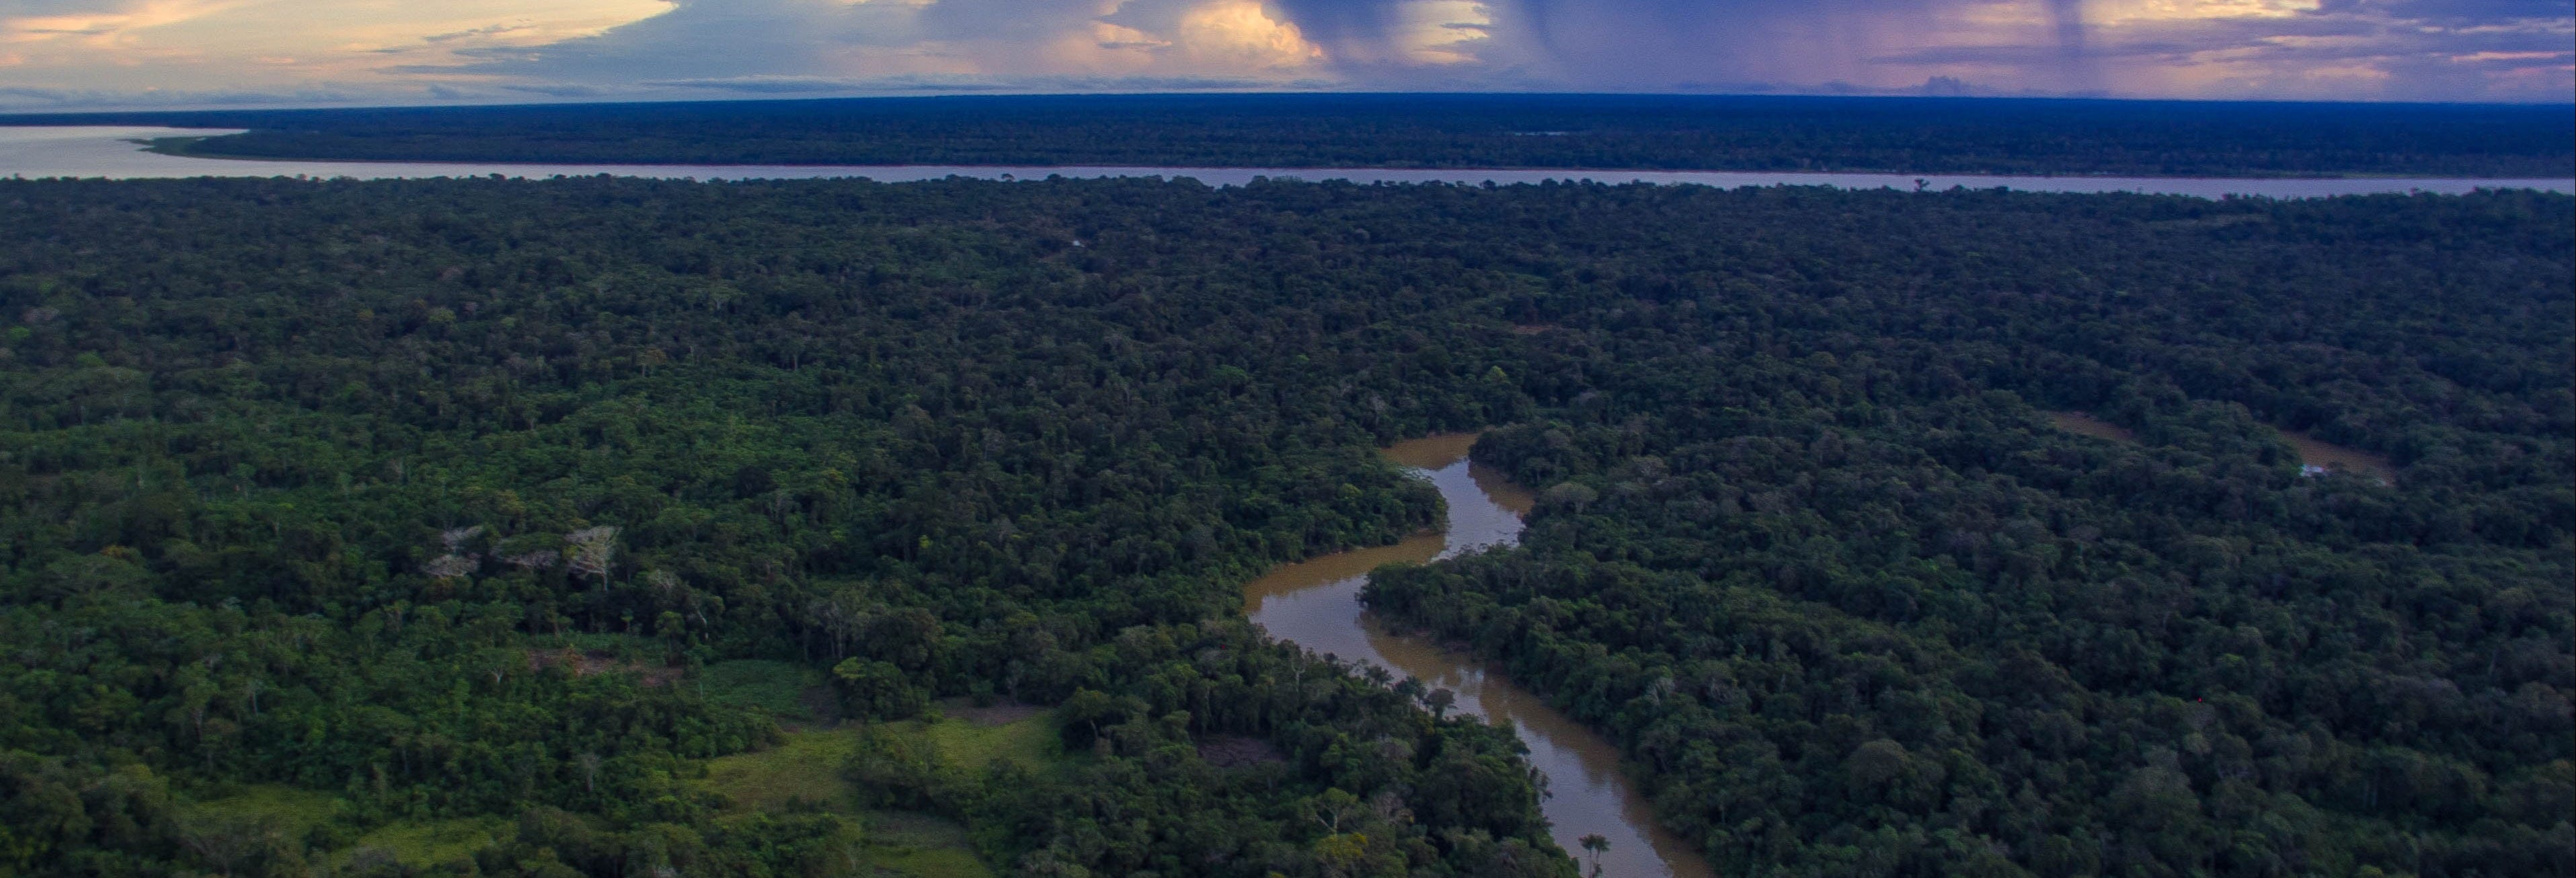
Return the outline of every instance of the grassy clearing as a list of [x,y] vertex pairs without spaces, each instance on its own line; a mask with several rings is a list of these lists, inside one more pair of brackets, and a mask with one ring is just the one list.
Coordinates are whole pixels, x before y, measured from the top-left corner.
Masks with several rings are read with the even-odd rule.
[[774,717],[791,720],[811,719],[811,713],[801,702],[801,695],[807,688],[824,683],[821,671],[792,663],[761,660],[735,660],[706,665],[698,680],[710,702],[732,706],[762,710]]
[[897,811],[870,811],[865,814],[868,838],[866,856],[873,867],[921,878],[987,878],[995,873],[974,853],[964,826],[929,815]]
[[[790,809],[804,803],[859,817],[865,828],[859,841],[866,874],[891,874],[924,878],[990,878],[994,873],[975,851],[965,827],[934,816],[900,811],[858,811],[853,788],[841,770],[859,737],[857,728],[792,731],[778,747],[710,760],[701,788],[724,795],[736,812]],[[1047,712],[1001,725],[985,726],[963,719],[914,720],[886,726],[894,732],[928,743],[944,762],[972,770],[1000,758],[1037,771],[1066,758]]]
[[[991,878],[995,873],[974,850],[965,827],[934,816],[900,811],[861,811],[841,768],[858,740],[858,728],[790,732],[778,747],[710,760],[701,787],[725,795],[736,812],[779,811],[810,804],[855,817],[863,828],[854,833],[864,865],[857,874],[911,876],[915,878]],[[362,859],[389,859],[416,870],[466,860],[485,846],[508,842],[515,832],[512,822],[499,816],[432,821],[400,821],[375,828],[326,858],[337,868]],[[1065,758],[1047,712],[1001,725],[985,726],[963,719],[917,720],[890,725],[891,730],[929,743],[945,762],[972,770],[998,758],[1038,771]],[[342,807],[334,795],[279,785],[242,786],[231,795],[190,806],[190,814],[206,819],[247,822],[299,838],[336,817]],[[764,678],[776,669],[743,668],[745,677]]]
[[843,812],[855,807],[850,786],[841,770],[858,737],[854,728],[789,732],[781,745],[766,750],[711,759],[703,787],[726,796],[737,810],[781,810],[801,801]]
[[901,732],[924,736],[949,764],[972,770],[979,768],[994,759],[1003,759],[1032,770],[1042,770],[1065,756],[1049,712],[999,726],[984,727],[961,719],[942,719],[935,722],[909,721],[896,726]]
[[[844,812],[853,807],[852,790],[841,769],[859,737],[855,728],[790,731],[781,745],[762,751],[732,755],[710,760],[701,787],[726,796],[737,810],[783,810],[802,802]],[[962,719],[917,720],[891,724],[892,731],[928,742],[947,763],[973,771],[997,758],[1037,771],[1065,757],[1047,713],[1014,722],[986,728]]]
[[493,844],[505,842],[516,834],[510,822],[496,817],[480,817],[430,821],[404,821],[386,825],[364,835],[340,858],[344,861],[355,858],[370,849],[380,850],[402,864],[416,868],[427,868],[438,864],[470,859],[475,852]]
[[280,831],[292,837],[300,837],[334,816],[339,808],[338,799],[329,794],[282,785],[263,784],[241,787],[232,795],[196,804],[187,809],[187,816],[194,818],[245,822]]
[[[417,869],[468,859],[481,848],[510,838],[514,833],[510,820],[489,816],[436,821],[400,821],[380,826],[357,838],[352,844],[323,856],[326,861],[343,866],[360,857],[384,857]],[[279,833],[290,839],[302,838],[340,814],[341,800],[327,793],[279,785],[256,785],[241,788],[232,795],[196,804],[186,809],[188,819],[246,823]]]
[[867,849],[869,864],[877,869],[920,878],[986,878],[995,874],[972,850],[961,848],[909,848],[872,844]]

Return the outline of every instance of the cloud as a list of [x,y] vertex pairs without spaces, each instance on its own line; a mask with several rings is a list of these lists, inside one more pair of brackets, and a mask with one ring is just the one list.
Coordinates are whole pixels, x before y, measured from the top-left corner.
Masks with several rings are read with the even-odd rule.
[[42,2],[23,5],[29,13],[0,17],[0,42],[26,43],[71,40],[90,47],[112,46],[131,39],[138,31],[180,23],[220,13],[240,3],[226,0],[138,0],[134,2],[103,3],[85,2]]
[[1261,69],[1296,69],[1323,59],[1322,49],[1305,39],[1301,29],[1294,24],[1275,19],[1258,3],[1250,0],[1220,0],[1188,9],[1169,33],[1169,42],[1156,42],[1156,50],[1176,48],[1194,60],[1236,61]]
[[[1016,77],[964,76],[896,76],[865,79],[781,78],[751,77],[738,79],[676,80],[645,83],[653,87],[761,95],[997,93],[1070,93],[1083,92],[1126,93],[1189,91],[1243,91],[1278,87],[1283,83],[1269,79],[1206,77],[1096,77],[1040,76]],[[1309,80],[1286,83],[1292,88],[1313,89],[1326,87],[1328,82]]]
[[2576,92],[2576,32],[2565,18],[2466,18],[2463,11],[2482,4],[2332,4],[2279,16],[2245,16],[2134,21],[2107,32],[2087,50],[2116,79],[2153,89],[2209,96],[2427,100],[2500,99],[2565,102]]
[[217,107],[294,107],[348,104],[371,95],[322,88],[295,90],[253,90],[233,89],[161,90],[144,92],[0,86],[0,108],[24,112],[113,110],[117,109],[178,110]]
[[836,0],[681,0],[671,12],[598,34],[526,51],[460,52],[460,62],[444,68],[446,75],[746,93],[920,92],[924,83],[946,83],[960,91],[1019,90],[1042,83],[1081,90],[1145,82],[1215,82],[1231,88],[1308,83],[1323,51],[1255,0],[967,0],[843,2]]
[[[1475,38],[1455,46],[1470,61],[1438,71],[1446,79],[1470,75],[1471,66],[1492,77],[1537,78],[1564,89],[1691,90],[1698,83],[1760,83],[1793,90],[1903,92],[1940,78],[1980,82],[2004,92],[2347,99],[2487,99],[2567,101],[2576,90],[2568,53],[2576,6],[2564,0],[1817,0],[1796,5],[1741,0],[1486,0]],[[1421,0],[1281,0],[1351,77],[1420,82],[1424,64],[1388,71],[1406,11]]]
[[2576,3],[2569,0],[1683,0],[452,0],[391,6],[380,0],[0,0],[0,65],[15,88],[164,104],[174,94],[340,95],[353,100],[475,100],[1020,91],[1311,89],[2073,94],[2181,97],[2569,100],[2576,91]]
[[[443,74],[429,69],[455,61],[458,52],[509,46],[541,46],[606,30],[669,10],[665,0],[447,0],[401,3],[379,0],[0,0],[0,62],[10,86],[116,105],[155,107],[200,100],[229,105],[265,104],[268,99],[374,101],[432,99]],[[32,98],[0,96],[0,101],[27,106]],[[415,71],[389,74],[388,69],[408,65]]]

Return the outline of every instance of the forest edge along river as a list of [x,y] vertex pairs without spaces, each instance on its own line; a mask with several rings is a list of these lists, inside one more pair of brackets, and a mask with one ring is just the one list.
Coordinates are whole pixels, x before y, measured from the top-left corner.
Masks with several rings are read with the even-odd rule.
[[1589,866],[1590,857],[1578,847],[1581,837],[1597,834],[1611,842],[1600,861],[1605,878],[1695,878],[1714,874],[1689,844],[1661,827],[1645,801],[1621,770],[1619,753],[1609,741],[1571,720],[1475,658],[1419,638],[1389,632],[1366,612],[1359,595],[1370,570],[1395,562],[1427,562],[1477,549],[1515,544],[1534,494],[1467,458],[1476,433],[1431,436],[1399,443],[1382,452],[1391,460],[1425,475],[1446,501],[1445,528],[1388,546],[1350,550],[1283,566],[1245,586],[1246,614],[1272,636],[1313,652],[1371,664],[1454,693],[1458,712],[1508,722],[1529,748],[1529,762],[1545,776],[1548,796],[1541,804],[1556,842]]
[[702,180],[869,179],[881,182],[907,182],[957,177],[1002,180],[1129,177],[1188,178],[1213,186],[1244,185],[1263,178],[1385,183],[1509,184],[1578,181],[1605,183],[1694,184],[1731,188],[1749,186],[1823,186],[1854,190],[1894,189],[1923,191],[2006,188],[2024,192],[2157,194],[2217,198],[2234,195],[2287,198],[2393,193],[2463,194],[2481,188],[2529,189],[2576,194],[2576,179],[2344,177],[2316,178],[2231,178],[2127,176],[2030,176],[1835,172],[1466,169],[901,165],[719,165],[372,161],[212,158],[147,151],[150,142],[232,134],[238,131],[131,126],[0,126],[0,177],[138,179],[212,177],[295,177],[377,179],[502,176],[519,178],[606,175],[623,177]]

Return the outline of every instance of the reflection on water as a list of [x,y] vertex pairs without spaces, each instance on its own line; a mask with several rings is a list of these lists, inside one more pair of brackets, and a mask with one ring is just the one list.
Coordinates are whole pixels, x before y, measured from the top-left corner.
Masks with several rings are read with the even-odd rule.
[[1474,434],[1457,434],[1410,441],[1386,450],[1390,460],[1423,471],[1448,503],[1446,531],[1418,536],[1397,545],[1343,552],[1280,568],[1245,587],[1250,618],[1273,635],[1320,654],[1373,663],[1456,693],[1458,710],[1511,723],[1530,750],[1529,761],[1546,776],[1551,794],[1542,804],[1558,844],[1582,858],[1578,838],[1597,833],[1612,842],[1602,861],[1604,875],[1614,878],[1691,877],[1712,874],[1704,861],[1681,840],[1661,828],[1620,769],[1615,747],[1465,654],[1443,649],[1420,638],[1390,634],[1365,614],[1358,595],[1369,570],[1396,561],[1426,562],[1477,548],[1515,543],[1533,496],[1494,471],[1465,459]]
[[2216,198],[2229,195],[2301,198],[2380,193],[2464,193],[2480,187],[2576,192],[2576,180],[2413,178],[2241,179],[2172,177],[2018,176],[1804,172],[1553,170],[1526,169],[1226,168],[1083,166],[896,166],[597,164],[311,160],[250,160],[174,156],[143,152],[134,140],[207,136],[235,131],[124,126],[40,127],[0,126],[0,176],[146,178],[311,176],[380,179],[500,175],[530,178],[597,175],[675,179],[764,179],[867,178],[889,183],[955,177],[990,179],[1133,177],[1191,178],[1215,186],[1242,185],[1260,177],[1345,180],[1358,183],[1536,183],[1549,180],[1609,183],[1700,184],[1721,187],[1804,185],[1853,189],[1944,190],[1956,188],[2078,193],[2135,192]]

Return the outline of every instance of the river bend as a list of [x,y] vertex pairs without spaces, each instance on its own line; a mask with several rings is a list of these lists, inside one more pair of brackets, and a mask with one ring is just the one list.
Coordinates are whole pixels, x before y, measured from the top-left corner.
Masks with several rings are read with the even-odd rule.
[[1426,562],[1483,547],[1515,544],[1534,496],[1490,469],[1467,460],[1476,434],[1452,434],[1403,442],[1384,451],[1389,458],[1426,476],[1446,500],[1446,528],[1391,546],[1351,550],[1284,566],[1245,586],[1248,617],[1274,636],[1317,653],[1371,663],[1456,693],[1459,711],[1509,722],[1530,750],[1529,761],[1544,774],[1550,794],[1541,804],[1558,844],[1590,865],[1577,840],[1599,833],[1612,844],[1600,861],[1604,878],[1700,878],[1714,873],[1687,843],[1660,827],[1642,796],[1621,772],[1617,748],[1472,657],[1415,637],[1391,634],[1366,613],[1359,596],[1369,570],[1397,561]]

